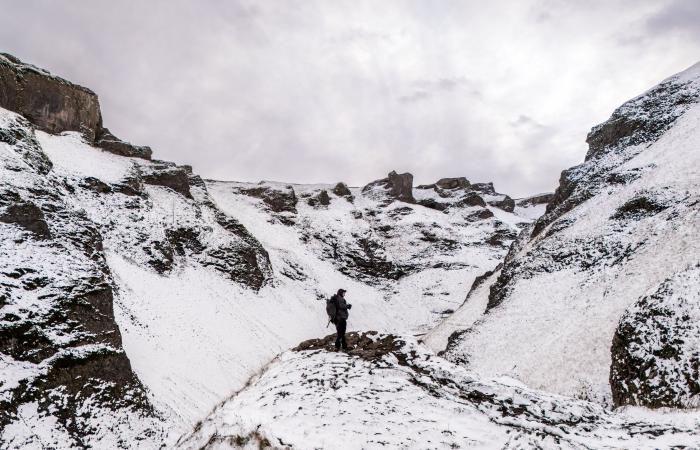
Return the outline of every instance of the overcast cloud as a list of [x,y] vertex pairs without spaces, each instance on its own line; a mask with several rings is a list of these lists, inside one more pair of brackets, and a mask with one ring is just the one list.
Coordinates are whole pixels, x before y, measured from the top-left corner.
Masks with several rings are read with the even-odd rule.
[[156,158],[191,164],[204,177],[248,181],[332,182],[343,180],[357,186],[381,177],[393,169],[412,172],[420,184],[448,176],[465,176],[474,182],[494,181],[498,190],[517,196],[554,189],[561,170],[581,162],[586,152],[585,136],[592,126],[606,119],[619,104],[700,60],[700,2],[693,0],[567,1],[563,0],[477,1],[45,1],[1,1],[0,49],[98,92],[106,126],[123,139],[153,147]]

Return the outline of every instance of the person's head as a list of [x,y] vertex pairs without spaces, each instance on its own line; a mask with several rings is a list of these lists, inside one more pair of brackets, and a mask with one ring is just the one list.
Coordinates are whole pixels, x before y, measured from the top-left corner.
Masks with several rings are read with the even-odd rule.
[[346,290],[341,288],[341,289],[338,290],[337,295],[342,296],[340,297],[344,297],[344,295],[346,291]]

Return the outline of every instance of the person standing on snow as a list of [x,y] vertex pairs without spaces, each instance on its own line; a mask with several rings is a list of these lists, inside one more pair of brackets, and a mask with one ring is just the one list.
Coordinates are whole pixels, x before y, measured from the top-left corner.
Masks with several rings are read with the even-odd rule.
[[336,334],[335,346],[336,350],[347,350],[347,345],[345,335],[347,324],[347,320],[349,316],[349,309],[351,309],[352,305],[347,303],[344,297],[346,290],[340,288],[337,293],[327,302],[327,311],[331,322],[335,324],[337,335]]

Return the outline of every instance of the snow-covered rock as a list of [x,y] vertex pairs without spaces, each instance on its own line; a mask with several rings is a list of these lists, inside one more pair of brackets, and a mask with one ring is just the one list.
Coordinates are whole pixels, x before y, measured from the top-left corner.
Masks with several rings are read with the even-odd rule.
[[[698,375],[692,337],[694,328],[688,324],[699,301],[696,279],[678,287],[673,280],[686,280],[700,260],[700,217],[700,63],[620,106],[608,121],[594,128],[588,137],[589,149],[585,162],[562,173],[560,185],[548,204],[544,215],[513,244],[500,270],[470,294],[463,308],[425,338],[438,351],[451,335],[446,355],[456,361],[462,361],[483,376],[509,375],[535,388],[599,400],[605,403],[625,404],[689,406],[695,404]],[[667,354],[656,346],[671,346]],[[664,335],[664,343],[652,341]]]
[[631,449],[680,447],[697,445],[698,415],[669,414],[646,419],[641,411],[623,411],[612,413],[597,404],[531,390],[510,379],[483,380],[463,368],[437,357],[410,338],[369,333],[349,336],[350,352],[331,352],[333,337],[303,343],[298,347],[281,355],[251,380],[248,386],[220,405],[190,433],[179,439],[177,449],[275,448],[332,448],[355,449],[380,448],[469,448],[492,449],[515,448],[604,448]]
[[0,443],[3,448],[139,448],[144,441],[148,448],[163,437],[162,423],[149,402],[144,387],[135,374],[122,345],[122,336],[115,320],[113,302],[115,291],[112,277],[105,257],[103,240],[99,229],[83,210],[75,205],[71,190],[63,178],[55,173],[31,126],[24,118],[0,108]]

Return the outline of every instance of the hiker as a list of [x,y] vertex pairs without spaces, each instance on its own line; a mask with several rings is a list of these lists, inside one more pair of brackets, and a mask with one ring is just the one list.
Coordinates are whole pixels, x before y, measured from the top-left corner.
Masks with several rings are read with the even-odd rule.
[[332,296],[330,300],[327,301],[327,312],[331,322],[335,324],[337,333],[335,343],[336,350],[347,350],[347,345],[345,335],[349,313],[348,309],[351,309],[352,305],[347,303],[344,297],[346,290],[342,289],[339,289],[336,294]]

